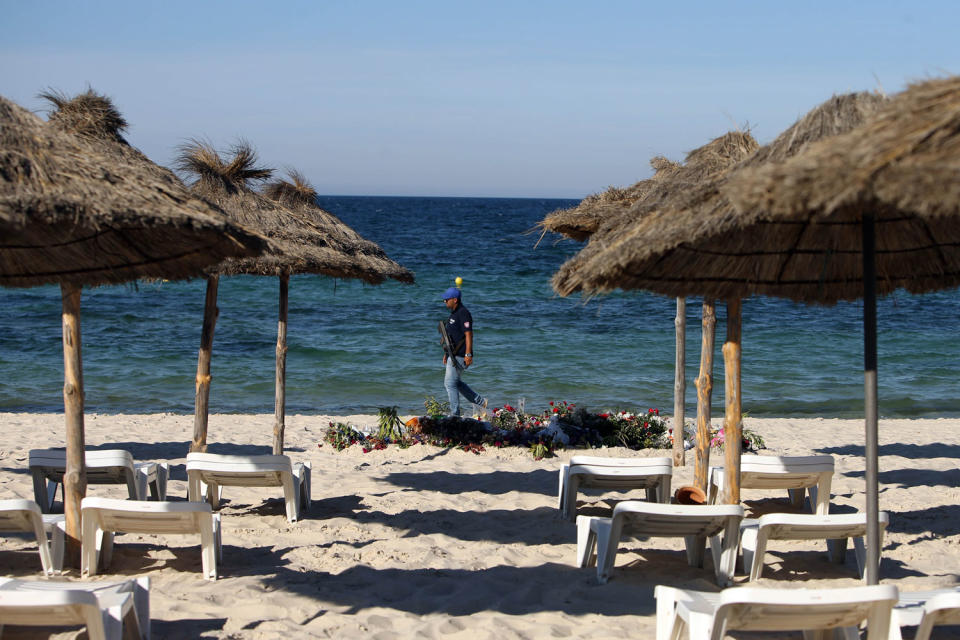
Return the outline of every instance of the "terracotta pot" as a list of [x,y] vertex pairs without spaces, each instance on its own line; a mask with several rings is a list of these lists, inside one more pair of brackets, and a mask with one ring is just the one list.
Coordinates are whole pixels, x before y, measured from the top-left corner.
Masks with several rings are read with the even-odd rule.
[[680,486],[675,492],[674,496],[677,503],[688,505],[701,505],[706,503],[706,495],[701,489],[695,486]]

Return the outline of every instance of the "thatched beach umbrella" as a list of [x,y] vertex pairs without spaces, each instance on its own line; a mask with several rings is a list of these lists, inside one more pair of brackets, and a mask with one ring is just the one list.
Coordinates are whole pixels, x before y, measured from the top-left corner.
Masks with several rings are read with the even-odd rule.
[[[537,224],[541,231],[541,240],[547,232],[559,233],[577,241],[586,241],[606,221],[621,216],[651,191],[656,180],[670,177],[681,165],[661,156],[654,156],[649,163],[655,174],[650,178],[639,181],[627,188],[609,187],[606,191],[588,196],[575,207],[554,211]],[[685,393],[686,389],[685,368],[686,298],[677,297],[677,312],[675,318],[676,347],[673,421],[676,429],[679,424],[680,437],[674,437],[673,458],[674,466],[683,466],[685,462],[685,452],[682,434],[685,420]]]
[[255,182],[269,179],[273,170],[258,167],[255,153],[248,143],[242,142],[234,146],[229,163],[209,144],[201,141],[192,141],[182,147],[178,163],[181,172],[193,177],[192,190],[218,204],[235,221],[256,230],[269,238],[271,246],[257,259],[224,261],[209,273],[203,337],[198,365],[198,386],[192,451],[203,451],[206,446],[206,430],[210,377],[209,366],[216,312],[216,292],[219,275],[249,274],[278,276],[280,280],[280,319],[278,329],[276,411],[273,451],[282,453],[284,427],[286,326],[289,274],[294,273],[318,273],[341,278],[358,278],[375,285],[391,278],[412,283],[413,274],[389,259],[377,245],[364,239],[334,216],[303,200],[317,196],[301,177],[285,185],[274,183],[266,189],[275,199],[268,198],[251,189]]
[[[661,156],[654,156],[649,163],[655,174],[650,178],[641,180],[626,188],[611,186],[606,191],[588,196],[575,207],[553,211],[537,224],[541,231],[541,240],[547,232],[557,233],[578,241],[586,241],[598,229],[601,223],[624,214],[633,204],[642,199],[650,192],[655,181],[669,176],[682,165]],[[677,297],[677,313],[675,318],[676,346],[673,425],[680,425],[681,438],[675,437],[673,450],[674,466],[682,466],[686,463],[682,435],[685,412],[684,402],[686,385],[685,376],[685,336],[686,298]]]
[[191,196],[171,174],[145,163],[109,153],[82,137],[62,132],[0,96],[0,284],[19,288],[57,283],[61,288],[63,306],[64,394],[67,453],[64,500],[68,536],[74,543],[79,539],[80,503],[85,491],[83,392],[80,328],[81,286],[118,283],[145,277],[184,278],[199,274],[204,267],[230,256],[254,255],[266,241],[231,224],[213,205]]
[[[776,290],[783,291],[783,280],[755,272],[758,267],[755,234],[742,234],[741,216],[720,191],[733,174],[739,171],[763,166],[792,157],[812,142],[851,130],[877,111],[884,99],[873,93],[856,93],[833,97],[809,112],[769,144],[756,150],[737,165],[728,165],[708,178],[690,182],[685,188],[669,191],[657,202],[640,204],[651,211],[627,224],[609,229],[562,267],[553,278],[554,287],[564,296],[578,291],[593,294],[620,288],[648,290],[669,295],[702,295],[721,299],[771,293],[762,287],[768,282]],[[740,240],[741,253],[723,252],[721,258],[715,258],[708,243],[724,232]],[[798,293],[785,296],[802,302],[820,299],[815,279],[806,292],[793,288]],[[767,270],[775,274],[778,261],[769,256]],[[724,262],[723,277],[717,277],[715,263],[718,259]],[[726,266],[739,255],[743,263]]]
[[669,177],[681,165],[661,156],[654,156],[649,163],[655,174],[647,179],[641,180],[626,188],[611,186],[605,191],[587,196],[575,207],[557,210],[549,214],[537,224],[543,233],[550,232],[561,234],[577,241],[585,241],[598,230],[601,224],[626,212],[636,202],[643,199],[651,190],[657,180]]
[[[749,133],[736,131],[728,133],[689,153],[683,166],[653,184],[644,197],[632,205],[628,212],[605,222],[593,236],[587,246],[562,266],[553,277],[554,289],[563,296],[581,289],[577,281],[578,272],[596,253],[601,253],[631,228],[643,224],[647,217],[654,215],[665,206],[703,183],[711,180],[755,151],[758,145]],[[714,300],[708,297],[703,301],[702,318],[702,338],[700,371],[696,381],[697,391],[697,439],[695,477],[695,483],[705,489],[709,454],[708,435],[710,423],[715,322],[716,318]],[[683,422],[677,416],[678,396],[682,397],[680,381],[675,381],[674,462],[683,461],[683,453],[678,455],[677,448],[683,446]],[[685,356],[681,356],[681,320],[685,320],[685,306],[678,305],[677,325],[677,373]],[[678,300],[685,298],[685,294],[677,296]]]
[[[390,259],[378,245],[362,237],[332,214],[317,206],[317,192],[303,175],[295,170],[288,170],[288,180],[279,179],[269,182],[263,189],[264,195],[288,208],[298,219],[288,221],[276,220],[264,231],[284,248],[285,256],[264,255],[262,259],[243,262],[252,273],[258,273],[258,265],[273,271],[279,270],[280,286],[279,314],[276,359],[274,453],[282,453],[285,427],[285,376],[289,278],[292,273],[313,273],[329,275],[333,277],[356,277],[372,284],[378,284],[389,278],[406,283],[413,283],[415,274]],[[287,252],[287,244],[294,244],[295,254]],[[271,268],[269,262],[275,259],[278,263]]]
[[744,259],[742,245],[728,236],[712,245],[730,256],[716,258],[735,281],[751,274],[757,282],[750,284],[765,293],[775,290],[794,299],[816,303],[864,298],[864,355],[866,458],[866,509],[868,517],[867,578],[872,585],[878,582],[879,530],[876,296],[901,288],[918,293],[960,286],[960,129],[960,76],[915,83],[893,98],[869,122],[843,135],[824,140],[785,163],[738,172],[723,189],[740,213],[739,232],[751,235],[754,268],[731,268]]
[[[55,107],[50,116],[51,126],[82,138],[91,146],[110,156],[141,166],[146,170],[175,182],[181,189],[186,190],[177,177],[168,169],[155,165],[140,152],[129,145],[121,134],[128,124],[108,97],[98,94],[91,89],[72,98],[56,91],[49,91],[39,94]],[[208,281],[203,330],[203,339],[212,341],[213,327],[209,314],[211,308],[215,310],[215,286],[213,292],[213,302],[211,303],[211,289]],[[209,362],[207,358],[205,375],[198,374],[196,381],[196,398],[208,398],[209,378]],[[202,349],[198,369],[203,368],[204,353]],[[203,418],[205,433],[206,411]],[[224,216],[223,212],[218,209],[219,215]]]
[[[795,155],[811,142],[852,129],[878,110],[884,99],[875,94],[858,93],[834,97],[812,110],[774,140],[726,171],[717,172],[713,177],[666,195],[650,214],[604,237],[591,253],[585,251],[575,268],[559,271],[554,280],[555,287],[566,293],[578,290],[594,293],[620,288],[645,289],[669,295],[703,295],[709,299],[719,298],[728,300],[727,337],[724,348],[726,394],[725,447],[728,501],[739,502],[739,453],[741,429],[740,362],[740,299],[759,292],[751,288],[749,274],[741,286],[729,286],[729,270],[720,276],[711,261],[718,255],[714,250],[715,238],[728,230],[730,241],[738,243],[744,257],[744,269],[753,268],[751,261],[756,257],[754,233],[742,233],[736,223],[740,215],[719,191],[735,171],[760,166]],[[698,420],[697,471],[695,475],[697,486],[705,487],[709,448],[707,444],[709,422],[708,418]],[[703,355],[712,352],[712,344],[704,341]],[[710,367],[701,366],[701,380]],[[704,385],[698,379],[698,392],[702,394]],[[704,332],[712,330],[705,321]]]

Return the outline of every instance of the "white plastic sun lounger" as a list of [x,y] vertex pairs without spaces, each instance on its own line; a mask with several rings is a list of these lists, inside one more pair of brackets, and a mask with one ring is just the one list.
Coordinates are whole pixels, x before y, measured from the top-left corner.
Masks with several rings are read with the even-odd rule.
[[0,578],[0,629],[4,625],[39,626],[85,626],[90,640],[119,640],[123,637],[150,640],[149,578],[142,577],[121,582],[103,583],[85,583],[50,581],[29,581]]
[[728,631],[803,631],[805,638],[826,640],[834,637],[834,630],[838,630],[844,639],[859,639],[858,626],[865,621],[867,625],[867,640],[886,640],[891,626],[891,611],[898,598],[897,588],[891,585],[879,585],[837,589],[771,589],[751,587],[728,588],[719,593],[696,591],[658,585],[655,590],[657,605],[657,640],[680,640],[683,636],[693,640],[721,640]]
[[[834,461],[831,455],[809,456],[750,456],[741,457],[740,489],[786,489],[794,506],[800,509],[803,505],[804,492],[809,491],[811,510],[818,515],[829,515],[829,508]],[[708,474],[709,481],[708,502],[712,504],[716,503],[725,486],[724,467],[710,467]]]
[[918,592],[901,592],[899,600],[893,611],[890,636],[890,640],[902,640],[900,626],[918,627],[913,640],[928,640],[934,637],[933,628],[942,625],[960,625],[960,587],[957,588]]
[[559,474],[558,506],[564,519],[573,520],[576,514],[576,502],[578,490],[582,488],[593,488],[622,491],[644,489],[649,502],[668,503],[671,496],[672,460],[668,457],[646,458],[618,458],[587,456],[573,456],[569,463],[562,465]]
[[287,521],[293,522],[300,519],[302,510],[309,509],[311,498],[310,462],[293,464],[287,455],[264,455],[246,456],[203,453],[188,453],[187,457],[188,495],[190,501],[208,500],[214,509],[219,509],[220,488],[226,486],[257,487],[282,487],[286,506]]
[[[49,577],[62,569],[65,536],[63,515],[43,514],[38,504],[34,501],[23,499],[0,500],[0,532],[20,532],[33,533],[38,545],[43,572]],[[48,541],[47,534],[52,536],[52,541]]]
[[682,505],[649,503],[637,501],[627,501],[617,504],[611,518],[578,516],[576,521],[578,534],[577,554],[578,566],[587,567],[596,561],[598,582],[606,583],[613,569],[619,543],[622,538],[637,537],[684,537],[689,565],[703,568],[706,542],[710,539],[716,579],[721,586],[729,585],[734,573],[739,535],[739,525],[745,511],[738,505]]
[[91,576],[96,575],[101,555],[105,566],[109,566],[112,553],[114,533],[169,534],[191,534],[200,535],[203,576],[214,581],[218,576],[217,563],[222,554],[220,515],[212,513],[210,504],[199,502],[150,502],[97,498],[84,498],[81,504],[82,530],[81,574]]
[[[126,484],[128,491],[128,495],[131,500],[146,500],[148,491],[154,500],[165,500],[168,475],[168,463],[146,462],[136,463],[130,453],[124,450],[96,450],[85,452],[85,460],[87,484]],[[29,451],[29,466],[33,479],[35,499],[45,514],[50,512],[54,502],[58,485],[62,485],[66,466],[66,451],[58,449],[38,449]]]
[[[828,554],[833,562],[840,564],[844,562],[848,539],[853,539],[858,573],[863,578],[866,556],[864,539],[867,527],[866,514],[861,513],[826,515],[771,513],[756,519],[746,519],[742,521],[740,530],[744,569],[749,575],[748,580],[757,580],[762,573],[764,558],[769,540],[827,540]],[[879,521],[882,547],[882,535],[889,522],[889,515],[885,512],[879,512]]]

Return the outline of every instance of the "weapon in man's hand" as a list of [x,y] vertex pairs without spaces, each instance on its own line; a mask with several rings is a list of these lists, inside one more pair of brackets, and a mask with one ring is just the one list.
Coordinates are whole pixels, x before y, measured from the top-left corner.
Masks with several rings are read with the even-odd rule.
[[455,355],[455,351],[453,345],[447,332],[443,321],[440,321],[438,325],[438,329],[441,336],[441,345],[447,357],[451,359],[455,368],[460,371],[464,370],[458,361]]

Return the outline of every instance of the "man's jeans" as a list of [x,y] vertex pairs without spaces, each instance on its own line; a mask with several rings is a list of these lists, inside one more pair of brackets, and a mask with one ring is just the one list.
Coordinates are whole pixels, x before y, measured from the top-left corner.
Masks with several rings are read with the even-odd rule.
[[[447,358],[444,385],[448,394],[451,415],[460,416],[460,393],[470,402],[477,405],[482,405],[483,399],[480,395],[475,392],[465,383],[461,380],[460,371],[455,367],[451,358]],[[463,367],[466,368],[465,362],[463,357],[456,357],[457,362]]]

